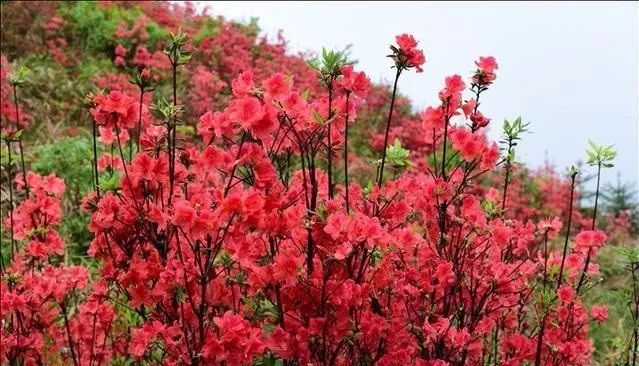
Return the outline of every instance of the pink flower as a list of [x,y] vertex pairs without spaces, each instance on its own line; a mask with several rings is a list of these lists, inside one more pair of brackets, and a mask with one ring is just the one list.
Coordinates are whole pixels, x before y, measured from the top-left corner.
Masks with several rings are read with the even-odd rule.
[[269,134],[277,129],[278,123],[277,110],[271,104],[267,104],[263,106],[263,112],[261,117],[255,121],[250,125],[250,129],[255,136],[259,138],[268,138]]
[[440,101],[449,103],[449,114],[452,114],[455,108],[459,106],[461,99],[461,94],[466,86],[461,76],[457,74],[453,75],[445,78],[445,88],[439,92]]
[[551,219],[546,219],[542,221],[538,224],[538,229],[542,232],[548,232],[549,238],[554,238],[559,232],[562,228],[563,224],[559,218],[555,217]]
[[477,64],[478,69],[487,74],[491,74],[495,72],[494,71],[498,69],[498,65],[495,58],[493,56],[489,56],[487,57],[480,57],[478,61],[475,61],[476,66]]
[[557,292],[557,295],[560,300],[565,303],[570,301],[574,298],[575,294],[575,293],[574,289],[570,286],[565,284],[561,285]]
[[231,121],[239,123],[243,128],[248,129],[250,128],[264,116],[264,109],[257,98],[248,96],[240,99],[234,100],[230,103],[229,108],[230,112],[229,117]]
[[472,99],[471,99],[467,102],[463,104],[462,105],[461,107],[466,118],[468,118],[474,111],[477,106],[477,102],[474,98]]
[[202,137],[207,144],[214,136],[233,136],[233,125],[227,113],[217,112],[207,112],[200,117],[197,129],[198,132]]
[[453,270],[453,265],[449,262],[440,262],[437,266],[435,272],[435,278],[440,284],[449,285],[455,283],[455,276]]
[[283,74],[277,73],[267,79],[263,82],[263,86],[265,91],[265,95],[274,99],[278,99],[279,100],[285,98],[288,94],[290,89],[290,85]]
[[116,56],[114,60],[114,64],[117,66],[123,66],[127,63],[126,62],[124,58],[120,56]]
[[287,284],[293,284],[295,281],[297,275],[299,263],[295,256],[285,253],[277,255],[273,264],[273,278],[277,281]]
[[605,242],[607,238],[606,234],[602,231],[598,230],[587,231],[583,231],[579,233],[574,237],[575,249],[579,251],[586,251],[590,248],[596,249],[601,247]]
[[489,169],[493,169],[496,165],[500,157],[500,152],[499,148],[496,143],[493,142],[490,146],[485,146],[482,155],[480,164],[480,168],[485,170]]
[[99,95],[93,98],[94,107],[89,110],[98,125],[109,128],[116,128],[123,129],[135,127],[138,117],[138,105],[135,100],[119,91],[112,91],[107,95]]
[[172,222],[176,225],[181,226],[186,229],[190,229],[192,226],[196,215],[195,211],[188,203],[184,202],[178,202],[175,206],[175,211]]
[[403,34],[396,36],[396,41],[400,48],[406,50],[411,49],[417,46],[417,42],[413,36],[408,34]]
[[426,62],[424,54],[422,50],[415,49],[411,49],[406,51],[407,61],[407,65],[410,67],[415,67],[417,72],[420,73],[424,70],[420,67]]
[[253,72],[249,70],[242,73],[235,79],[231,83],[232,87],[233,95],[237,97],[242,97],[250,93],[254,89]]
[[367,92],[370,88],[370,81],[364,72],[357,72],[353,70],[353,65],[347,65],[341,69],[342,78],[338,80],[338,85],[345,90],[353,93],[360,96]]
[[600,322],[602,322],[608,319],[608,311],[606,307],[601,305],[593,305],[591,309],[592,317],[594,319]]
[[277,173],[271,162],[265,159],[261,159],[255,163],[253,168],[255,177],[255,186],[260,188],[269,187],[274,183],[277,177]]
[[495,70],[499,69],[495,58],[491,56],[487,57],[480,57],[478,61],[474,61],[478,68],[473,78],[475,83],[482,84],[491,84],[496,78]]
[[470,116],[471,122],[472,120],[472,125],[475,130],[485,127],[489,124],[490,120],[490,118],[485,117],[481,112],[477,111],[476,113],[472,113]]
[[440,107],[434,108],[429,106],[428,108],[419,114],[421,120],[423,128],[427,133],[434,129],[436,133],[444,129],[445,121],[444,111]]
[[[450,132],[450,139],[454,149],[459,151],[463,159],[470,162],[476,158],[480,158],[485,149],[485,138],[464,128],[458,128]],[[494,156],[490,156],[490,161],[495,160]]]
[[414,67],[418,73],[423,72],[422,66],[425,62],[425,57],[422,50],[416,48],[417,42],[412,35],[404,34],[396,36],[396,41],[399,47],[399,49],[392,47],[394,53],[392,56],[395,61],[397,69],[406,69]]
[[324,228],[324,232],[330,235],[333,240],[337,240],[344,234],[348,231],[348,226],[350,221],[349,217],[345,214],[341,212],[336,212],[328,217],[327,222]]
[[127,48],[120,44],[118,44],[115,49],[115,55],[118,56],[122,57],[126,56],[128,52]]
[[279,356],[283,358],[289,358],[293,356],[292,347],[289,346],[290,339],[290,335],[279,326],[276,326],[269,334],[266,340],[266,344],[271,351],[275,352]]

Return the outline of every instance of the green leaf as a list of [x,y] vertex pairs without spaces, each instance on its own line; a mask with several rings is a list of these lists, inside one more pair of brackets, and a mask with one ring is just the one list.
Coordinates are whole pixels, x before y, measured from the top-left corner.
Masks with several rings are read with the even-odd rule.
[[195,136],[196,132],[194,127],[190,125],[180,125],[176,127],[177,131],[178,132],[182,134],[191,136]]
[[409,165],[408,157],[411,151],[403,148],[400,140],[396,138],[391,146],[387,147],[386,155],[389,165],[397,167],[405,167]]
[[159,112],[164,122],[169,122],[180,113],[184,110],[182,105],[174,105],[172,101],[170,101],[165,98],[161,98],[153,105],[152,105],[151,109]]
[[316,121],[321,125],[325,123],[325,121],[321,115],[317,111],[313,110],[312,113],[313,116]]
[[183,287],[179,285],[175,285],[173,289],[177,299],[180,303],[184,302],[186,299],[186,294]]
[[369,179],[366,184],[363,188],[363,191],[365,195],[367,195],[371,193],[373,188],[373,181]]
[[580,171],[577,166],[572,165],[567,171],[569,176],[571,176],[576,175],[580,173]]
[[23,86],[27,82],[27,78],[30,71],[25,67],[21,65],[9,75],[9,82],[11,85],[18,86]]
[[605,146],[603,145],[598,145],[594,142],[588,139],[588,146],[586,151],[587,157],[587,163],[591,166],[597,166],[610,167],[615,166],[611,163],[615,158],[617,154],[616,150],[614,149],[614,145]]
[[115,191],[119,189],[119,182],[120,178],[118,174],[113,174],[107,180],[103,180],[100,184],[100,188],[104,191]]
[[320,79],[326,82],[339,76],[341,72],[341,67],[355,63],[355,60],[349,60],[351,46],[349,44],[345,49],[340,51],[328,50],[323,47],[319,56],[317,56],[312,59],[307,61],[308,65],[313,69],[318,72]]
[[492,216],[498,213],[499,211],[496,202],[488,200],[484,200],[483,202],[482,200],[481,206],[488,216]]
[[521,117],[517,117],[514,121],[511,122],[505,119],[502,127],[503,133],[503,138],[499,143],[506,146],[501,149],[506,151],[506,158],[508,162],[513,162],[515,158],[515,147],[519,144],[515,141],[521,140],[521,135],[528,131],[529,122],[523,123]]

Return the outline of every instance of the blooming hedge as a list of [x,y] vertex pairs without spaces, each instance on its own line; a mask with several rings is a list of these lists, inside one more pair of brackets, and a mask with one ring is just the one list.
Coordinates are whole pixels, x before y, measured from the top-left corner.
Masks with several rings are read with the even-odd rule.
[[[606,234],[596,229],[596,211],[591,219],[573,210],[577,172],[547,189],[557,193],[536,208],[521,199],[522,184],[514,158],[514,147],[528,127],[520,119],[506,123],[503,149],[484,134],[492,120],[480,112],[480,96],[497,82],[498,65],[494,57],[479,57],[471,75],[446,76],[437,103],[415,116],[402,108],[407,102],[397,94],[397,85],[405,73],[427,71],[424,54],[412,35],[399,35],[389,54],[395,77],[393,89],[373,84],[342,52],[326,51],[308,65],[299,57],[286,55],[283,41],[273,45],[225,22],[215,23],[215,36],[204,33],[206,21],[185,8],[139,4],[144,11],[132,24],[118,23],[115,33],[121,42],[113,47],[113,63],[119,72],[102,75],[93,81],[105,90],[89,95],[86,105],[94,140],[94,190],[82,200],[93,236],[88,252],[95,266],[67,264],[64,241],[57,230],[62,216],[61,200],[66,186],[60,178],[10,168],[11,206],[2,223],[11,236],[5,246],[11,259],[2,265],[1,361],[14,365],[68,364],[265,365],[589,365],[593,350],[588,324],[607,319],[606,307],[583,305],[583,293],[598,280],[597,251],[606,241]],[[22,133],[30,122],[18,99],[25,80],[16,70],[10,75],[3,60],[3,138],[10,152],[18,146],[22,156]],[[351,144],[363,145],[362,135],[368,138],[373,164],[364,164]],[[167,41],[150,40],[149,30],[161,25],[174,30]],[[592,163],[601,170],[612,158],[599,149]],[[61,33],[66,20],[53,16],[47,30]],[[73,62],[57,50],[52,55],[59,63]],[[361,127],[383,110],[374,127]]]

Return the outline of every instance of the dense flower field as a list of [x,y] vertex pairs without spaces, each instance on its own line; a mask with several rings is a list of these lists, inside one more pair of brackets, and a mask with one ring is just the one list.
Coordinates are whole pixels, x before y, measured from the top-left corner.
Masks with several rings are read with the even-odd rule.
[[[403,75],[428,71],[428,46],[405,33],[387,41],[390,85],[373,84],[344,51],[324,50],[317,55],[290,55],[281,36],[275,41],[259,37],[257,27],[197,13],[188,5],[114,2],[3,5],[2,71],[3,213],[0,351],[2,365],[212,365],[589,365],[595,351],[588,329],[608,319],[607,307],[584,299],[601,280],[597,254],[609,241],[622,242],[633,234],[630,213],[601,216],[599,179],[616,157],[613,148],[591,144],[585,171],[597,174],[593,208],[580,209],[580,170],[572,166],[566,178],[549,168],[532,172],[516,162],[515,151],[531,127],[520,117],[498,125],[482,112],[480,98],[499,82],[499,61],[487,54],[468,61],[473,73],[444,76],[437,104],[414,114],[409,100],[398,93]],[[36,141],[64,140],[86,136],[78,166],[57,165],[45,174]],[[620,359],[635,362],[636,331]],[[490,141],[485,133],[487,128],[503,128],[503,141]],[[72,148],[62,149],[63,162],[73,158]],[[24,25],[23,11],[38,20]],[[80,223],[69,230],[67,215]]]

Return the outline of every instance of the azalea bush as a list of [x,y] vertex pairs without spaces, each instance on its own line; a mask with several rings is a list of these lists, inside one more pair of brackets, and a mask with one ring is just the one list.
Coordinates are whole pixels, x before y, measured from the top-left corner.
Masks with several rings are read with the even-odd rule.
[[[388,53],[393,86],[374,85],[345,52],[325,50],[310,60],[286,54],[284,41],[257,40],[254,29],[195,14],[192,8],[158,4],[120,5],[62,5],[46,27],[55,40],[70,32],[93,54],[108,48],[114,69],[93,78],[96,89],[70,107],[85,118],[89,139],[82,146],[88,160],[77,159],[82,169],[60,163],[59,171],[42,163],[27,166],[23,141],[36,122],[20,99],[29,87],[28,72],[3,60],[2,87],[3,171],[9,197],[3,216],[1,326],[2,364],[126,365],[130,364],[203,365],[590,365],[594,350],[588,327],[608,319],[606,306],[585,303],[584,295],[599,282],[598,252],[608,239],[598,224],[599,180],[616,155],[611,147],[591,145],[588,162],[598,173],[593,212],[589,215],[577,210],[579,170],[571,168],[567,179],[553,173],[529,173],[516,162],[515,150],[531,126],[520,118],[503,122],[503,141],[490,141],[485,131],[495,123],[481,112],[480,97],[497,83],[499,65],[492,55],[477,58],[471,74],[445,76],[436,104],[415,115],[397,89],[404,75],[429,71],[422,47],[410,34],[397,35]],[[88,218],[90,261],[74,262],[67,253],[61,229],[63,214],[80,215],[62,208],[71,200]],[[88,6],[100,27],[92,28],[77,14]],[[60,64],[73,63],[69,54],[45,47]],[[526,178],[532,175],[541,182],[530,188]]]

